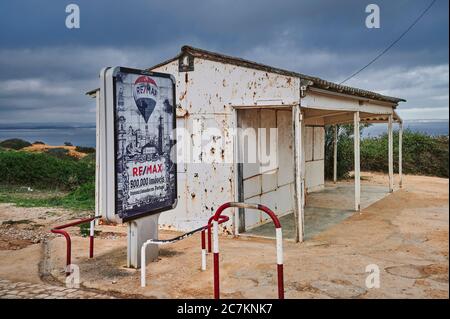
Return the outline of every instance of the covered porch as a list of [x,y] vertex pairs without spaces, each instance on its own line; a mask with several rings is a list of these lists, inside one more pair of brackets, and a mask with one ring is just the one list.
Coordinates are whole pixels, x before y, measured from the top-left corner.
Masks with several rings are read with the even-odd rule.
[[[322,190],[316,191],[308,194],[304,212],[304,240],[308,240],[330,227],[334,225],[338,224],[355,213],[353,198],[354,190],[354,185],[348,181],[334,183],[332,182],[327,182]],[[389,191],[387,187],[379,184],[375,185],[363,182],[361,190],[361,208],[362,210],[389,195]],[[296,233],[295,224],[295,217],[292,213],[279,218],[283,229],[283,237],[289,240],[295,240]],[[270,238],[275,238],[275,232],[272,224],[268,223],[248,230],[245,235]]]
[[[294,105],[291,109],[292,126],[291,147],[293,181],[291,185],[292,203],[292,211],[288,213],[283,213],[280,220],[282,224],[284,236],[297,242],[301,242],[340,222],[383,198],[394,191],[394,174],[393,135],[394,123],[399,125],[398,187],[402,188],[402,133],[403,129],[402,120],[395,111],[397,103],[367,99],[357,98],[335,92],[314,91],[301,99],[301,105]],[[360,140],[361,132],[360,127],[362,123],[386,123],[388,136],[388,161],[389,173],[385,184],[373,185],[361,183],[360,158]],[[338,164],[337,150],[340,125],[353,125],[354,167],[354,181],[338,182],[337,175]],[[333,126],[333,162],[334,172],[332,180],[325,182],[323,177],[324,159],[324,136],[318,139],[309,136],[308,130],[314,134],[327,126]],[[254,227],[239,231],[244,235],[268,237],[274,237],[273,225],[262,223]],[[284,200],[274,198],[272,202],[264,203],[261,199],[260,204],[266,204],[275,210],[280,206],[284,206]],[[322,183],[312,183],[319,175]],[[307,144],[309,140],[313,140],[312,145]],[[315,159],[317,153],[319,157]],[[262,178],[264,182],[264,173]]]

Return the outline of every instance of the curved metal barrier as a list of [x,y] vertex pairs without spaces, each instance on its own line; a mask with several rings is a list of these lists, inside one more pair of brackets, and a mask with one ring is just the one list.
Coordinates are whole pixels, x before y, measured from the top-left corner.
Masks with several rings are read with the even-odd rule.
[[[71,263],[71,239],[69,233],[63,229],[70,227],[79,225],[84,224],[90,222],[90,236],[89,234],[90,239],[89,258],[93,258],[94,250],[94,237],[95,219],[102,217],[100,216],[83,219],[69,223],[57,226],[51,229],[51,233],[60,234],[64,236],[66,240],[66,269],[70,269],[68,267]],[[66,276],[70,276],[70,271],[66,271]]]
[[[239,208],[254,209],[262,211],[269,215],[275,225],[276,231],[276,240],[277,262],[278,290],[278,299],[284,299],[284,289],[283,266],[282,234],[281,224],[276,214],[267,207],[259,204],[251,204],[235,202],[231,202],[220,205],[212,219],[213,227],[213,249],[214,271],[214,299],[220,299],[219,256],[219,250],[218,231],[219,219],[223,211],[228,208]],[[206,227],[210,229],[210,221]]]
[[[181,240],[185,239],[191,236],[200,231],[202,231],[202,264],[201,268],[202,270],[206,269],[206,256],[205,241],[205,237],[204,233],[208,225],[206,225],[176,237],[169,239],[152,239],[145,241],[141,247],[141,287],[146,287],[146,247],[150,244],[164,245],[174,243]],[[219,224],[229,221],[229,217],[225,216],[221,216]]]
[[[206,226],[204,226],[201,235],[201,241],[202,257],[201,270],[204,271],[206,270],[206,257],[207,253],[206,248],[206,242],[205,233],[207,230],[208,234],[208,252],[211,252],[211,241],[212,243],[211,236],[211,223],[214,217],[215,216],[211,216]],[[229,216],[221,216],[219,217],[219,221],[218,223],[219,225],[229,220]]]

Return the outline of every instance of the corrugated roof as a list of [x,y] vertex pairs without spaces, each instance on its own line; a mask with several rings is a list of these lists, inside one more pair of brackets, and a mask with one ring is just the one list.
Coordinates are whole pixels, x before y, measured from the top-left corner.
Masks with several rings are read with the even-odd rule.
[[316,77],[274,67],[248,60],[209,51],[185,45],[181,49],[181,53],[175,57],[154,66],[149,69],[153,69],[178,59],[183,54],[187,53],[195,57],[244,67],[254,69],[275,73],[283,75],[297,77],[303,80],[312,81],[311,87],[323,89],[328,91],[351,95],[376,100],[393,103],[406,102],[406,100],[399,98],[384,95],[374,92],[353,87],[338,84]]

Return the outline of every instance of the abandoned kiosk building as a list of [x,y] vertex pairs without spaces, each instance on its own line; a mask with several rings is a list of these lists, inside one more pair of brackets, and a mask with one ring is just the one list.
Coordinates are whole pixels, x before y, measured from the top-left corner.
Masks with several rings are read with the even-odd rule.
[[[325,188],[324,166],[325,154],[325,126],[334,124],[334,178],[336,182],[338,124],[354,124],[354,211],[361,210],[360,145],[360,123],[388,123],[389,177],[386,193],[394,191],[393,123],[399,123],[399,187],[402,182],[402,121],[396,112],[397,105],[405,100],[351,87],[336,84],[322,79],[184,45],[178,55],[149,69],[149,71],[168,73],[174,76],[176,81],[176,126],[189,132],[193,140],[210,126],[221,132],[220,138],[213,138],[202,154],[213,158],[208,165],[197,161],[178,162],[178,206],[173,210],[160,215],[159,224],[161,228],[187,231],[204,225],[220,205],[226,202],[238,202],[260,203],[269,207],[280,216],[289,216],[293,230],[292,239],[302,242],[305,237],[305,203],[308,193],[320,191]],[[258,133],[260,128],[276,128],[276,166],[270,166],[242,161],[245,139],[230,132],[239,129],[255,128],[256,133],[256,150],[271,138]],[[239,234],[263,225],[267,220],[265,216],[256,211],[237,209],[232,214],[229,222],[221,226],[223,231]],[[223,158],[232,159],[223,162]]]

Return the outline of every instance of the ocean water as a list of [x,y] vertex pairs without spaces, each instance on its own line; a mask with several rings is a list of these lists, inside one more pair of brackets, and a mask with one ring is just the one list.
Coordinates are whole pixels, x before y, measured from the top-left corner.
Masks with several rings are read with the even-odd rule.
[[[95,147],[95,139],[96,133],[95,128],[60,128],[48,129],[50,128],[40,129],[26,128],[20,129],[14,128],[10,129],[0,128],[0,141],[11,138],[20,138],[31,142],[38,141],[42,141],[50,145],[61,145],[65,142],[69,142],[74,145]],[[432,135],[448,135],[449,129],[449,121],[404,121],[404,128],[414,131],[426,133]],[[376,124],[364,129],[362,133],[363,137],[373,137],[381,135],[387,131],[387,124]],[[398,130],[398,125],[394,123],[394,130]]]
[[[408,129],[414,132],[419,132],[424,133],[435,136],[444,135],[449,135],[449,121],[441,121],[433,120],[431,121],[404,121],[403,128],[404,126],[404,130]],[[387,132],[387,126],[386,122],[381,124],[374,124],[367,128],[364,128],[362,132],[362,137],[375,137]],[[393,125],[394,130],[398,130],[398,124]]]
[[84,146],[95,147],[96,132],[96,128],[59,128],[51,129],[47,128],[43,129],[32,129],[28,128],[24,129],[0,129],[0,141],[3,140],[13,138],[19,138],[30,142],[41,141],[51,145],[63,145],[65,141],[77,146]]

